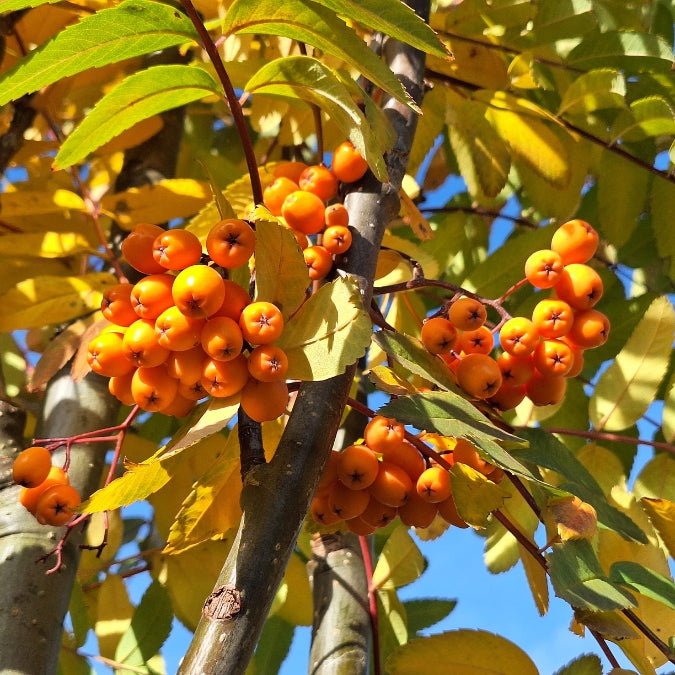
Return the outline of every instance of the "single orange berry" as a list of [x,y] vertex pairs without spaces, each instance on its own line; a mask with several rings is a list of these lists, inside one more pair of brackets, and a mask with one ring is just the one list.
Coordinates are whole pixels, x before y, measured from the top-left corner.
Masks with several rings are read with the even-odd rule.
[[240,219],[224,219],[211,228],[206,240],[206,248],[211,260],[222,267],[230,269],[244,265],[254,253],[256,240],[255,230],[245,221]]
[[574,312],[568,303],[563,300],[557,298],[543,299],[535,305],[532,315],[532,321],[539,333],[544,338],[558,338],[564,336],[570,331],[574,318]]
[[351,141],[344,141],[334,150],[331,162],[331,168],[333,173],[339,181],[346,183],[356,182],[364,176],[368,168],[368,164],[361,154],[355,147]]
[[610,331],[610,322],[607,316],[600,312],[594,309],[580,311],[575,313],[571,328],[567,336],[573,344],[583,349],[594,348],[602,345],[607,341]]
[[498,356],[496,360],[502,374],[503,385],[511,387],[515,387],[525,384],[532,376],[534,372],[534,366],[531,355],[520,357],[514,356],[507,352],[503,352]]
[[288,178],[297,184],[300,176],[304,170],[308,168],[308,166],[305,162],[299,161],[285,161],[280,163],[274,168],[272,173],[275,178],[284,177]]
[[121,250],[124,257],[131,266],[138,271],[144,274],[155,274],[164,272],[165,268],[154,259],[153,252],[153,248],[154,240],[166,230],[154,224],[141,223],[136,225],[123,241],[121,245]]
[[428,351],[433,354],[440,354],[450,352],[456,345],[458,338],[458,332],[455,326],[447,319],[443,317],[432,317],[424,322],[421,329],[421,338],[422,342]]
[[128,326],[136,320],[138,316],[134,310],[131,300],[131,292],[133,288],[133,284],[127,283],[122,283],[109,287],[103,292],[103,296],[101,304],[101,310],[104,317],[112,323],[121,326]]
[[544,376],[566,376],[573,366],[574,358],[571,348],[565,343],[556,339],[546,339],[541,342],[534,351],[533,358],[533,362],[536,369]]
[[375,479],[368,489],[371,495],[380,502],[388,506],[399,507],[405,504],[410,494],[416,490],[410,477],[406,471],[398,465],[383,461],[379,463],[379,470]]
[[565,266],[554,289],[557,297],[566,302],[575,309],[580,310],[590,309],[599,301],[603,294],[603,283],[599,274],[590,266],[580,263],[574,263]]
[[205,353],[213,359],[221,361],[228,361],[234,359],[241,353],[243,346],[243,339],[242,332],[237,322],[228,317],[222,316],[218,317],[211,317],[205,324],[201,332],[201,345]]
[[463,297],[458,299],[450,305],[448,312],[448,318],[459,330],[468,331],[475,330],[484,325],[487,318],[487,312],[485,306],[475,298]]
[[389,449],[399,445],[404,440],[405,434],[405,428],[403,424],[391,418],[380,415],[377,415],[369,421],[364,430],[364,439],[369,448],[377,452],[384,453]]
[[260,381],[267,382],[275,381],[284,379],[288,370],[288,358],[286,354],[280,347],[270,344],[264,344],[254,348],[250,354],[247,361],[248,368],[251,376]]
[[489,403],[500,411],[505,411],[514,409],[523,401],[526,395],[526,390],[525,385],[510,386],[503,384],[493,397],[488,398]]
[[575,263],[586,263],[592,258],[596,251],[599,243],[599,235],[589,223],[579,219],[575,219],[562,224],[552,236],[551,249],[557,252],[561,257],[564,265]]
[[166,273],[146,276],[133,286],[131,293],[131,303],[137,316],[144,319],[156,319],[160,314],[173,305],[172,288],[175,277]]
[[221,306],[212,316],[227,316],[238,322],[244,307],[251,303],[251,299],[247,291],[235,282],[228,279],[223,279],[223,284],[225,288],[225,298]]
[[425,470],[419,477],[416,484],[416,489],[419,496],[426,501],[433,503],[437,503],[443,501],[449,497],[451,493],[450,475],[447,470],[439,466],[432,466]]
[[303,249],[303,256],[308,269],[309,278],[315,281],[325,278],[331,270],[333,265],[333,260],[330,252],[323,245],[314,245]]
[[324,202],[328,202],[336,196],[338,191],[338,180],[329,168],[322,165],[313,165],[305,169],[299,178],[298,183],[300,189],[313,193]]
[[336,226],[340,226],[347,227],[349,223],[349,213],[344,204],[338,202],[330,205],[325,208],[324,218],[327,227]]
[[150,412],[161,411],[172,403],[178,391],[178,381],[170,377],[164,364],[153,367],[140,367],[136,369],[132,378],[131,390],[135,403],[143,410]]
[[409,527],[427,528],[432,523],[438,512],[437,504],[426,501],[419,496],[416,491],[410,493],[406,503],[398,507],[398,514],[402,522]]
[[313,193],[305,190],[298,190],[289,194],[285,199],[282,206],[282,215],[289,227],[308,235],[316,234],[322,230],[325,224],[325,208],[324,203],[320,197]]
[[48,488],[54,485],[69,484],[69,479],[67,473],[60,467],[52,466],[49,471],[47,478],[35,487],[23,487],[20,494],[19,501],[28,511],[34,515],[36,514],[37,506],[39,499]]
[[41,446],[32,446],[20,452],[16,457],[13,463],[12,477],[15,483],[27,488],[34,488],[46,480],[52,466],[51,453],[45,448]]
[[347,487],[354,490],[359,490],[367,488],[373,483],[378,473],[379,467],[379,461],[375,453],[366,445],[350,445],[341,452],[337,465],[337,475],[339,480]]
[[465,356],[461,359],[457,367],[456,374],[459,386],[469,395],[480,399],[486,399],[494,395],[502,385],[502,375],[500,369],[495,360],[485,354],[473,353]]
[[501,328],[499,338],[501,346],[505,352],[517,357],[524,357],[533,352],[540,339],[540,335],[536,325],[531,320],[524,317],[513,317],[505,322]]
[[206,318],[217,312],[221,307],[225,298],[225,287],[223,279],[215,269],[205,265],[199,264],[188,267],[179,272],[175,278],[172,290],[173,301],[182,313],[191,318]]
[[282,211],[282,205],[287,196],[293,192],[297,191],[299,187],[296,180],[286,176],[277,176],[274,181],[266,186],[263,191],[263,205],[275,216],[280,216]]
[[261,422],[273,420],[284,414],[287,406],[289,393],[287,384],[281,380],[269,382],[262,382],[251,377],[241,391],[241,406],[248,416],[256,422]]
[[201,386],[206,393],[216,397],[227,397],[236,394],[242,390],[249,380],[249,375],[246,358],[243,354],[239,354],[234,359],[227,361],[219,361],[208,357],[204,362],[202,371]]
[[157,335],[158,342],[161,346],[174,352],[186,351],[200,345],[202,330],[206,322],[206,319],[194,319],[186,316],[173,304],[158,316],[155,322],[155,331]]
[[170,270],[180,270],[200,262],[202,254],[202,246],[198,237],[193,233],[184,229],[173,229],[162,233],[156,237],[153,243],[153,258],[163,267]]
[[262,301],[257,301],[246,306],[241,313],[239,323],[244,339],[252,345],[268,344],[278,339],[283,331],[284,321],[281,311],[273,303]]
[[93,371],[106,377],[120,376],[131,372],[134,368],[134,364],[125,358],[124,338],[122,334],[110,331],[100,334],[89,342],[87,349],[87,362]]
[[74,509],[82,502],[79,493],[72,486],[63,484],[64,485],[54,485],[45,490],[38,501],[36,509],[35,516],[39,523],[43,525],[58,526],[64,525],[73,518],[75,514]]
[[159,343],[159,336],[156,331],[154,321],[145,319],[139,319],[126,329],[122,343],[122,350],[127,360],[137,367],[154,367],[164,363],[169,355],[170,350]]
[[[368,505],[362,514],[358,518],[375,528],[381,528],[386,526],[395,518],[398,513],[398,508],[383,504],[376,499],[371,495]],[[352,521],[347,522],[348,528]]]
[[332,254],[337,255],[345,253],[351,246],[353,239],[352,234],[348,227],[343,225],[331,225],[325,229],[322,235],[322,245]]
[[463,331],[459,334],[458,341],[458,349],[466,354],[478,353],[479,354],[490,354],[494,345],[494,336],[490,329],[484,325],[474,330],[467,331]]
[[559,376],[546,376],[536,371],[531,379],[526,385],[526,392],[527,396],[535,406],[544,406],[559,403],[563,398],[565,393],[567,381],[565,377]]
[[348,520],[361,515],[367,507],[371,496],[368,490],[353,490],[347,487],[339,480],[332,484],[330,492],[328,494],[328,505],[332,512],[342,519]]
[[543,249],[533,252],[527,259],[525,263],[525,275],[529,282],[536,288],[545,289],[551,288],[556,284],[559,279],[563,269],[563,264],[561,256],[556,252],[549,249]]
[[135,368],[134,366],[132,371],[124,375],[110,377],[108,381],[108,388],[110,393],[122,403],[122,405],[129,406],[136,405],[131,392],[131,385]]

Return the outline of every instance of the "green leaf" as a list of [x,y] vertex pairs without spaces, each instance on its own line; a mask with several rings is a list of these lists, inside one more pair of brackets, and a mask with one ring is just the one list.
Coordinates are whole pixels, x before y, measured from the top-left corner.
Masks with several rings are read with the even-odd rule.
[[537,465],[555,471],[566,480],[559,488],[575,495],[592,505],[596,510],[599,523],[621,534],[624,538],[646,543],[646,537],[640,528],[626,515],[608,503],[600,486],[589,472],[568,447],[551,434],[542,429],[519,429],[520,435],[530,442],[526,450],[511,450],[516,460],[529,461]]
[[0,316],[0,332],[42,327],[51,324],[64,323],[100,308],[103,290],[117,283],[117,278],[108,273],[101,272],[65,277],[47,275],[21,281],[0,296],[0,305],[2,309]]
[[70,600],[68,609],[73,630],[73,635],[76,647],[81,647],[85,644],[89,630],[92,628],[91,621],[87,609],[85,598],[80,581],[76,579],[70,596]]
[[425,598],[408,600],[403,603],[406,611],[407,622],[409,634],[413,635],[423,630],[430,628],[444,619],[452,612],[458,602],[451,600],[435,598]]
[[534,480],[534,476],[528,469],[515,459],[497,443],[500,442],[512,448],[524,445],[524,441],[494,426],[478,410],[462,397],[449,392],[432,392],[400,397],[391,401],[378,410],[380,414],[398,419],[421,430],[436,431],[442,435],[456,438],[464,437],[474,444],[483,458],[505,469]]
[[582,35],[596,26],[596,21],[593,15],[593,6],[591,0],[544,0],[538,4],[538,11],[534,17],[531,35],[536,44],[545,44],[567,39],[572,35]]
[[667,369],[675,330],[675,312],[668,297],[663,296],[654,300],[631,336],[609,367],[602,375],[596,385],[589,404],[590,418],[597,430],[607,429],[611,431],[625,429],[640,419],[654,399],[664,373]]
[[662,38],[652,34],[633,31],[610,31],[603,32],[595,31],[587,34],[580,43],[568,54],[567,63],[572,66],[588,70],[595,68],[610,67],[630,71],[670,71],[673,61],[672,47]]
[[[675,230],[672,226],[672,215],[675,211],[675,185],[671,182],[657,177],[652,183],[651,207],[652,223],[656,238],[656,246],[659,257],[670,258],[670,276],[675,278]],[[671,161],[675,161],[675,156]]]
[[[307,56],[291,56],[275,60],[263,66],[245,85],[245,89],[250,92],[298,100],[303,100],[320,108],[329,116],[354,143],[378,178],[383,181],[387,175],[382,156],[389,148],[382,145],[381,131],[370,130],[366,118],[353,98],[349,89],[342,81],[335,72],[317,60]],[[365,101],[367,97],[364,93],[362,97]]]
[[332,12],[309,0],[286,0],[282,2],[275,0],[236,0],[228,9],[222,27],[224,36],[235,34],[270,34],[284,37],[311,45],[342,60],[385,91],[415,110],[420,110],[406,92],[401,83],[360,37]]
[[583,114],[606,108],[625,108],[626,85],[624,75],[618,70],[611,68],[604,68],[590,71],[579,76],[565,91],[558,109],[558,114],[569,113]]
[[171,64],[157,66],[132,74],[100,100],[63,144],[54,161],[54,169],[64,169],[82,160],[111,139],[140,121],[170,109],[222,92],[220,85],[206,70],[186,65]]
[[285,325],[282,335],[275,343],[285,351],[289,360],[288,379],[323,380],[343,373],[346,367],[352,364],[364,354],[370,342],[372,326],[369,316],[363,309],[357,284],[353,279],[341,277],[330,283],[324,285],[308,299]]
[[610,581],[605,575],[590,542],[586,540],[571,540],[562,544],[553,546],[553,550],[548,556],[550,576],[556,594],[576,608],[598,611],[635,607],[636,603],[632,596]]
[[[173,615],[171,601],[165,587],[155,579],[147,589],[134,613],[130,626],[121,637],[116,650],[115,661],[131,666],[143,666],[157,653],[170,634]],[[132,671],[119,668],[120,675],[131,675]]]
[[307,267],[301,250],[291,231],[279,223],[269,214],[266,220],[263,214],[258,219],[259,209],[255,215],[256,228],[256,299],[271,302],[278,306],[287,321],[305,300],[309,282]]
[[10,12],[14,12],[25,9],[38,7],[45,4],[53,4],[58,2],[61,0],[0,0],[0,14],[5,14]]
[[450,673],[465,675],[480,673],[487,675],[538,675],[539,672],[530,658],[522,649],[503,637],[481,630],[463,629],[414,639],[394,651],[385,664],[386,672],[390,675],[420,675],[422,663],[424,675],[446,675]]
[[372,576],[371,585],[372,589],[391,588],[399,588],[407,585],[417,580],[426,567],[426,563],[419,549],[408,532],[407,528],[401,525],[395,529],[387,540],[381,553]]
[[608,151],[604,151],[601,156],[598,172],[598,221],[599,228],[613,246],[620,247],[625,244],[636,227],[643,211],[647,197],[649,178],[648,173],[628,160]]
[[554,675],[602,675],[602,664],[599,657],[594,654],[586,654],[578,657],[556,672]]
[[278,673],[283,662],[288,654],[295,631],[295,626],[278,616],[274,615],[268,617],[265,623],[252,660],[247,671],[247,675],[263,675],[267,673]]
[[399,598],[396,589],[391,587],[380,588],[376,594],[380,644],[380,656],[383,662],[396,649],[408,641],[408,631],[404,605]]
[[409,44],[428,54],[432,54],[442,58],[448,58],[448,54],[441,42],[428,25],[411,9],[402,2],[394,2],[387,0],[315,0],[316,3],[331,9],[337,14],[353,20],[405,43]]
[[170,5],[150,0],[127,0],[116,7],[102,10],[84,18],[78,23],[68,27],[23,58],[0,78],[0,106],[42,88],[59,80],[94,67],[99,67],[153,51],[198,40],[197,33],[187,16]]
[[646,137],[671,136],[675,134],[675,114],[672,107],[663,97],[655,95],[639,99],[631,103],[630,111],[626,111],[617,118],[612,126],[611,139],[612,144],[620,139],[626,142],[642,142]]
[[388,331],[379,331],[373,335],[373,341],[386,353],[412,373],[417,375],[447,390],[456,389],[456,386],[451,378],[447,367],[440,358],[430,354],[428,350],[424,347],[420,340],[398,332]]
[[619,561],[612,565],[609,572],[609,577],[612,582],[628,587],[641,594],[665,605],[675,611],[675,585],[672,580],[638,563],[627,561]]

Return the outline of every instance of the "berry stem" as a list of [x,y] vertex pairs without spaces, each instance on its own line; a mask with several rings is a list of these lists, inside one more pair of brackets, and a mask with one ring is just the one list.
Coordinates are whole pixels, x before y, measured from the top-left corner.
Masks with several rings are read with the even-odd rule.
[[548,563],[535,544],[526,537],[508,518],[502,511],[497,510],[492,512],[492,514],[516,539],[532,556],[540,565],[548,574]]
[[675,446],[669,443],[649,440],[599,431],[588,431],[558,428],[544,428],[548,433],[588,438],[594,440],[601,440],[615,442],[619,442],[637,445],[646,445],[675,454]]
[[263,194],[258,167],[251,138],[247,127],[242,108],[236,95],[235,91],[216,46],[194,6],[190,0],[180,0],[185,12],[191,20],[200,37],[202,45],[213,65],[224,90],[225,96],[244,151],[251,184],[253,200],[257,204],[262,204]]

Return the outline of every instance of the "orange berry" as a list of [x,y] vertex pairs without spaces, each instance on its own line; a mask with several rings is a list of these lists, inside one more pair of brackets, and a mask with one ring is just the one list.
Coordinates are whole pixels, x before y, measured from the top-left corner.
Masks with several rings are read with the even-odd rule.
[[[366,508],[359,518],[375,528],[381,528],[387,526],[396,516],[398,512],[397,508],[383,504],[376,499],[371,495],[370,499]],[[349,522],[346,524],[349,526]]]
[[532,378],[526,385],[526,394],[535,406],[543,406],[555,404],[559,402],[563,399],[566,388],[566,378],[559,376],[547,377],[536,371]]
[[554,289],[557,297],[566,302],[575,309],[580,310],[590,309],[599,301],[603,294],[603,283],[599,274],[590,266],[580,263],[574,263],[566,265]]
[[287,196],[293,192],[297,191],[299,187],[296,180],[286,176],[279,176],[271,183],[264,188],[263,193],[263,205],[275,216],[280,216],[282,211],[282,206]]
[[168,374],[173,378],[184,384],[192,384],[201,380],[204,362],[207,357],[200,345],[188,350],[171,352],[166,361],[166,366]]
[[377,527],[364,520],[361,516],[357,516],[357,517],[345,520],[345,525],[349,531],[360,536],[368,536],[372,534],[376,531]]
[[459,330],[468,331],[474,330],[480,327],[485,323],[487,316],[486,308],[481,302],[473,298],[466,297],[462,297],[451,304],[448,313],[448,318]]
[[405,504],[409,496],[415,489],[411,479],[407,472],[402,468],[395,464],[383,461],[379,463],[379,470],[377,476],[368,489],[371,495],[380,502],[388,506],[399,507]]
[[228,361],[233,359],[242,352],[243,344],[243,338],[241,330],[237,322],[228,317],[222,316],[218,317],[211,317],[205,324],[201,332],[201,345],[205,353],[213,359],[221,361]]
[[569,340],[582,349],[593,348],[603,345],[608,340],[610,329],[610,322],[606,315],[594,309],[591,309],[575,313],[573,322],[568,335]]
[[150,412],[159,412],[173,402],[178,390],[178,382],[169,376],[164,364],[158,366],[137,368],[132,378],[131,390],[135,403],[143,410]]
[[392,445],[387,445],[380,451],[382,455],[383,460],[397,465],[404,469],[409,475],[414,482],[426,468],[426,463],[423,457],[414,445],[405,439],[400,443]]
[[533,358],[533,362],[536,369],[544,376],[566,376],[573,365],[574,357],[571,348],[565,343],[559,340],[553,339],[546,339],[541,342],[534,351]]
[[462,437],[456,440],[455,446],[453,449],[453,459],[454,463],[461,463],[471,467],[485,475],[491,472],[494,466],[482,458],[476,447],[470,442]]
[[573,358],[573,363],[571,369],[566,375],[567,378],[576,377],[582,372],[584,365],[584,350],[565,337],[560,339],[570,347]]
[[254,348],[250,354],[247,361],[249,371],[252,377],[260,381],[266,382],[270,382],[284,379],[288,368],[288,358],[285,353],[280,347],[269,344],[265,344]]
[[331,162],[331,168],[333,173],[339,181],[346,183],[351,183],[356,181],[364,176],[368,168],[368,164],[361,154],[350,141],[344,141],[334,150]]
[[332,483],[338,480],[337,473],[337,465],[339,460],[340,452],[333,450],[329,455],[318,485],[318,489],[322,489],[325,488]]
[[377,415],[369,421],[364,430],[364,439],[367,446],[376,452],[384,453],[388,450],[397,446],[404,440],[405,432],[404,425],[393,419],[381,415]]
[[35,487],[23,487],[21,491],[19,501],[29,512],[35,515],[39,499],[48,488],[55,485],[69,484],[69,478],[65,471],[61,468],[56,466],[52,466],[49,471],[47,478]]
[[221,307],[225,298],[225,287],[222,277],[214,268],[199,264],[191,266],[179,272],[175,279],[172,289],[174,303],[182,313],[191,318],[206,318],[217,312]]
[[215,397],[226,397],[231,396],[241,391],[250,379],[245,356],[240,354],[230,361],[219,361],[208,357],[204,362],[202,371],[201,386],[207,393]]
[[344,449],[340,454],[337,465],[337,471],[338,479],[347,487],[354,490],[359,490],[367,488],[373,483],[378,473],[379,467],[379,460],[373,451],[366,445],[351,445]]
[[165,268],[156,261],[153,256],[153,248],[154,240],[166,230],[156,225],[143,223],[137,224],[123,241],[121,245],[121,250],[124,257],[131,266],[138,271],[144,274],[155,274],[164,272]]
[[155,319],[165,310],[173,305],[173,300],[171,292],[175,277],[169,274],[164,273],[146,276],[133,286],[131,293],[131,303],[137,316],[144,319]]
[[223,279],[223,283],[225,288],[225,298],[221,306],[212,316],[227,316],[238,322],[244,307],[251,303],[251,299],[247,291],[243,289],[240,285],[233,281],[227,279]]
[[308,166],[305,162],[299,161],[283,161],[274,168],[272,173],[275,178],[284,177],[288,178],[297,184],[299,178],[302,173]]
[[121,326],[128,326],[136,320],[138,316],[134,310],[131,300],[131,292],[133,288],[133,284],[127,283],[122,283],[109,287],[103,292],[103,296],[101,304],[101,310],[104,317],[112,323]]
[[458,339],[458,332],[455,326],[448,319],[441,317],[433,317],[425,321],[421,329],[421,338],[422,342],[428,351],[433,354],[440,354],[450,352],[454,347]]
[[307,235],[316,234],[322,230],[325,224],[324,217],[325,208],[323,200],[313,193],[305,190],[297,190],[288,195],[285,199],[282,206],[282,214],[288,226]]
[[139,319],[127,328],[123,338],[122,347],[125,356],[135,367],[154,367],[164,363],[169,355],[170,350],[159,344],[159,337],[155,330],[155,322],[147,319]]
[[468,527],[468,525],[461,517],[457,511],[454,499],[451,495],[449,498],[437,504],[438,512],[445,521],[451,525],[464,529]]
[[257,422],[273,420],[284,414],[287,406],[289,393],[287,384],[283,381],[262,382],[251,377],[241,391],[241,406],[250,418]]
[[549,249],[542,249],[531,254],[527,259],[525,263],[525,275],[528,280],[534,287],[542,289],[552,288],[558,281],[563,270],[563,264],[561,256],[556,252]]
[[255,230],[245,221],[240,219],[225,219],[213,226],[207,235],[206,248],[209,256],[214,263],[228,269],[235,268],[245,264],[254,253],[256,240]]
[[361,515],[365,510],[370,500],[370,494],[368,490],[353,490],[347,487],[341,481],[337,481],[332,485],[328,495],[328,504],[331,511],[342,519],[347,520]]
[[198,237],[190,231],[182,229],[173,229],[162,233],[156,237],[153,243],[153,258],[164,268],[171,270],[180,270],[200,262],[202,254],[202,246]]
[[74,509],[82,502],[79,493],[70,485],[62,484],[60,485],[53,485],[45,490],[38,501],[35,513],[35,517],[41,525],[59,526],[64,525],[73,518],[75,514]]
[[323,245],[315,245],[303,249],[303,256],[308,269],[309,279],[318,280],[325,278],[331,270],[333,265],[333,260],[330,252]]
[[575,219],[562,224],[552,236],[551,249],[557,252],[561,257],[564,265],[575,263],[586,263],[592,258],[597,249],[599,241],[599,235],[589,223],[579,219]]
[[319,524],[327,526],[340,522],[341,518],[330,508],[328,501],[328,494],[325,495],[317,496],[312,500],[310,508],[310,513],[315,521]]
[[349,221],[349,212],[343,203],[338,202],[330,205],[325,208],[324,218],[327,227],[338,226],[348,227]]
[[131,384],[135,370],[135,366],[130,372],[124,375],[110,377],[108,381],[108,388],[110,393],[122,403],[122,405],[131,406],[136,405],[131,392]]
[[278,339],[283,331],[284,321],[281,311],[273,303],[262,301],[257,301],[246,306],[241,313],[239,323],[244,339],[252,345],[268,344]]
[[351,246],[353,240],[352,233],[346,225],[331,225],[325,229],[322,235],[322,244],[331,254],[338,255],[345,253]]
[[87,349],[87,362],[92,370],[97,373],[106,377],[119,376],[129,373],[134,369],[134,364],[125,358],[124,340],[122,334],[115,332],[106,332],[100,334],[89,342]]
[[499,338],[501,346],[505,352],[517,357],[524,357],[533,352],[540,339],[539,331],[533,321],[524,317],[517,316],[506,321],[501,328]]
[[300,189],[314,194],[324,202],[328,202],[336,196],[338,191],[338,180],[329,168],[322,165],[312,165],[303,171],[298,180],[298,185]]
[[494,395],[502,384],[502,377],[500,369],[495,360],[484,354],[475,353],[464,356],[458,364],[456,374],[459,386],[469,395],[481,399],[486,399]]
[[490,354],[494,345],[494,337],[490,329],[483,325],[474,330],[467,331],[463,331],[459,334],[458,343],[458,349],[466,354]]
[[13,463],[12,476],[15,483],[26,488],[34,488],[46,480],[52,466],[51,453],[45,448],[41,446],[32,446],[20,452],[16,457]]
[[568,303],[563,300],[555,298],[541,300],[535,307],[532,314],[532,321],[539,333],[544,338],[558,338],[564,336],[570,331],[574,318],[574,314],[572,309]]
[[426,501],[419,496],[416,491],[412,491],[404,505],[398,507],[398,514],[402,522],[409,527],[427,528],[432,523],[438,511],[437,504]]
[[195,408],[196,399],[185,397],[178,391],[172,402],[161,410],[161,414],[177,418],[184,418]]
[[202,385],[200,376],[199,380],[189,383],[178,382],[178,391],[177,396],[179,395],[190,400],[197,401],[208,396],[209,394]]
[[509,386],[503,384],[493,397],[488,398],[489,403],[501,411],[505,411],[514,409],[524,400],[526,393],[525,385]]
[[185,351],[191,349],[200,344],[202,330],[206,322],[206,319],[193,319],[184,315],[176,306],[172,305],[158,316],[155,322],[155,329],[160,346],[175,352]]
[[416,484],[416,489],[419,496],[426,501],[433,503],[437,503],[443,501],[449,497],[451,493],[450,475],[447,470],[439,466],[432,466],[425,470],[419,477]]
[[531,356],[518,357],[506,352],[504,352],[497,357],[497,363],[502,374],[503,386],[516,387],[524,384],[530,379],[534,372],[534,367]]

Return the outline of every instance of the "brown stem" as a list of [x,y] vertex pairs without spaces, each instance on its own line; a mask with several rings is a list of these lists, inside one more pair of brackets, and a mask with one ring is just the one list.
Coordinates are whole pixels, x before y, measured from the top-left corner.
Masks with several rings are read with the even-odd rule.
[[556,434],[587,438],[594,440],[600,440],[625,443],[637,445],[646,445],[672,453],[675,453],[675,446],[669,443],[649,440],[599,431],[590,431],[556,428],[544,428],[544,430],[552,434]]
[[202,21],[191,0],[180,0],[183,7],[199,34],[202,45],[212,63],[224,90],[227,102],[243,148],[251,183],[253,200],[257,204],[261,204],[263,200],[263,194],[257,162],[252,142],[244,116],[233,86],[217,48]]
[[527,538],[507,517],[503,512],[498,510],[491,513],[516,539],[534,558],[547,573],[548,571],[548,565],[546,560],[534,543]]
[[621,611],[652,643],[666,656],[669,662],[675,663],[675,655],[668,645],[661,640],[635,613],[633,610],[625,609]]
[[371,585],[374,567],[373,563],[370,543],[368,538],[363,536],[359,536],[359,541],[364,562],[365,570],[368,581],[368,598],[373,644],[373,665],[374,675],[381,675],[379,635],[379,625],[376,593],[373,589]]
[[611,651],[605,639],[598,633],[594,630],[589,628],[590,633],[592,634],[599,646],[613,668],[620,668],[620,665],[614,655]]

